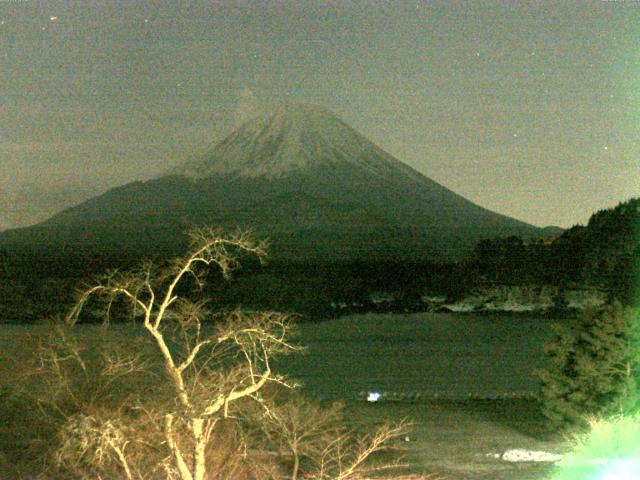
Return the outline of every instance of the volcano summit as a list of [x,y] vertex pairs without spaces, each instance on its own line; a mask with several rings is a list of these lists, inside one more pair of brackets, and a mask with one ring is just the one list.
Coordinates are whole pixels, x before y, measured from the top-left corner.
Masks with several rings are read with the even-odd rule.
[[410,177],[417,173],[385,152],[331,113],[317,106],[305,105],[291,105],[279,109],[272,113],[254,118],[241,126],[220,143],[213,145],[201,159],[190,162],[174,171],[175,173],[196,178],[203,178],[215,175],[241,175],[255,177],[278,178],[312,169],[337,167],[348,165],[378,176],[388,175],[395,169],[403,169]]
[[436,260],[459,258],[480,239],[502,235],[542,236],[544,230],[487,210],[465,199],[399,161],[329,112],[319,107],[297,105],[285,107],[249,120],[201,156],[173,169],[161,178],[121,186],[60,213],[37,226],[4,232],[0,236],[0,245],[41,245],[50,243],[58,247],[143,252],[181,251],[184,245],[184,231],[191,225],[204,223],[229,228],[252,228],[257,236],[271,240],[271,257],[300,261],[384,259],[403,260],[429,259]]

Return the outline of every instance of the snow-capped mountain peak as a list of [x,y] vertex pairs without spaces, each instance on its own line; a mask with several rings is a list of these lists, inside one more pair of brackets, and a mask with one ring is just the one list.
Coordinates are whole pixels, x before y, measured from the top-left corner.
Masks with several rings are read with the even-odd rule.
[[210,147],[204,155],[181,166],[172,173],[195,178],[203,178],[218,174],[256,177],[277,178],[312,168],[345,164],[355,165],[381,176],[390,168],[407,168],[403,164],[377,146],[326,109],[317,106],[296,104],[281,107],[269,113],[250,119],[220,142]]

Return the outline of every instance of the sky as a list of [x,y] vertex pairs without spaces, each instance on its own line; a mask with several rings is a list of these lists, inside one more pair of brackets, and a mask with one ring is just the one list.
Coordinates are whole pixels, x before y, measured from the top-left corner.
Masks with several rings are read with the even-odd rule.
[[204,151],[253,114],[284,101],[321,104],[402,161],[454,191],[487,208],[539,226],[584,224],[592,213],[640,194],[640,1],[408,1],[242,1],[114,0],[76,1],[0,0],[0,230],[36,223],[69,206],[127,182],[152,178]]

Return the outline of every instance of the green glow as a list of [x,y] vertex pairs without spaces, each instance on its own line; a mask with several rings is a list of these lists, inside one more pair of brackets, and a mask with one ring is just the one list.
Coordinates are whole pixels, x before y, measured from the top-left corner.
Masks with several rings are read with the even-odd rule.
[[597,477],[600,480],[637,480],[640,476],[640,461],[637,459],[625,459],[621,460],[616,460],[611,462],[601,476]]
[[592,421],[590,430],[586,435],[576,438],[573,450],[560,461],[551,480],[628,480],[640,478],[640,414],[636,414]]
[[637,373],[640,366],[640,316],[637,310],[628,309],[627,313],[631,322],[630,339],[637,354],[632,356],[627,367],[632,378],[629,382],[625,400],[619,403],[625,413],[607,418],[594,419],[590,423],[589,432],[574,439],[572,451],[559,462],[551,480],[640,480],[640,430],[639,389]]

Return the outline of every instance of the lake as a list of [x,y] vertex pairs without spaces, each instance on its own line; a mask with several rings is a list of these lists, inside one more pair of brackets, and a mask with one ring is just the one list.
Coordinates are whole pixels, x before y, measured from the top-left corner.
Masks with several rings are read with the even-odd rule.
[[[362,398],[370,391],[379,391],[389,397],[411,398],[415,397],[444,399],[526,397],[536,393],[539,385],[534,369],[545,367],[544,346],[553,336],[552,326],[557,320],[525,315],[494,314],[415,313],[411,314],[358,314],[320,322],[299,324],[296,342],[306,347],[304,354],[293,354],[277,361],[275,366],[279,373],[285,373],[302,382],[304,393],[317,398],[351,399]],[[26,342],[26,336],[32,334],[36,337],[46,326],[5,324],[0,327],[4,333],[0,337],[0,358],[11,351],[15,353],[15,345]],[[122,324],[111,327],[121,331],[131,327]],[[89,333],[81,325],[78,332]],[[30,348],[19,353],[28,356]]]
[[365,396],[367,391],[380,391],[390,397],[402,398],[418,396],[425,398],[463,399],[468,397],[487,398],[499,398],[534,395],[538,391],[539,383],[533,371],[545,367],[544,346],[553,336],[552,326],[557,320],[524,315],[494,314],[417,313],[413,314],[371,314],[353,315],[318,323],[300,324],[299,329],[299,342],[308,348],[304,354],[291,356],[277,363],[280,368],[303,383],[305,392],[317,397],[351,399]]

